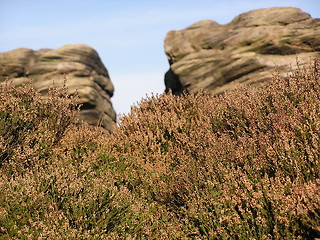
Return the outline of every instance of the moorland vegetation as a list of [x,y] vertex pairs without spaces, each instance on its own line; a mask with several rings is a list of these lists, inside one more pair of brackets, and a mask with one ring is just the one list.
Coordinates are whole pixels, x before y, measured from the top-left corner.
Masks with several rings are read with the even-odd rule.
[[29,85],[17,88],[8,83],[0,86],[0,239],[314,239],[320,236],[320,60],[314,60],[307,69],[300,67],[283,77],[275,73],[272,82],[258,87],[240,86],[235,90],[219,96],[211,96],[202,92],[180,96],[165,94],[144,99],[126,115],[120,119],[112,134],[102,134],[99,128],[77,123],[77,97],[69,95],[66,89],[60,92],[53,88],[45,99]]

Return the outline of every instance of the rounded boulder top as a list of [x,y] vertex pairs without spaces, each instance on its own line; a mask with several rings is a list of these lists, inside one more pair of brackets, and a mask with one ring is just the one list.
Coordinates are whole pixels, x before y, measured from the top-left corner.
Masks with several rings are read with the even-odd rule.
[[300,22],[311,18],[310,14],[307,13],[298,8],[288,7],[275,7],[271,8],[267,8],[250,11],[242,14],[233,19],[233,21],[229,24],[237,28],[244,27],[256,26],[271,25],[287,25],[296,22]]

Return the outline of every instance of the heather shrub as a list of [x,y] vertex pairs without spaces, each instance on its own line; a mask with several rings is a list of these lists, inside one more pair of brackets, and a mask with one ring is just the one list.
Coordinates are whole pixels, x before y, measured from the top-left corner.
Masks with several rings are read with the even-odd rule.
[[105,168],[94,159],[98,159],[96,151],[99,146],[95,139],[99,138],[97,134],[97,130],[81,127],[81,129],[72,129],[68,131],[68,135],[63,138],[58,145],[52,149],[53,153],[48,161],[35,163],[32,169],[26,169],[23,173],[13,172],[11,176],[2,173],[0,188],[3,195],[0,199],[1,212],[0,223],[0,234],[6,238],[21,239],[38,239],[42,238],[53,239],[99,239],[103,236],[111,236],[115,229],[121,233],[126,226],[122,219],[125,219],[129,226],[132,213],[128,208],[133,200],[126,188],[116,188],[113,178],[108,172],[104,172]]
[[[120,179],[113,175],[114,166],[109,164],[115,160],[106,154],[103,150],[108,142],[108,135],[102,133],[98,128],[88,126],[84,123],[78,126],[75,117],[78,111],[76,99],[68,94],[66,89],[60,92],[53,88],[47,98],[41,97],[30,85],[17,88],[11,85],[5,85],[0,88],[1,92],[1,133],[0,198],[0,239],[110,239],[129,238],[133,239],[143,236],[152,236],[153,232],[157,232],[166,239],[166,231],[172,229],[165,219],[170,217],[164,207],[149,203],[133,195],[128,187],[123,185]],[[154,218],[162,219],[166,227],[157,227],[160,223],[154,222]]]
[[297,68],[285,78],[276,73],[272,82],[258,88],[241,86],[237,90],[214,97],[203,92],[176,97],[169,93],[144,99],[125,116],[120,119],[112,134],[103,134],[98,128],[74,124],[77,111],[76,100],[67,94],[55,91],[45,100],[29,86],[19,89],[9,86],[1,87],[1,111],[0,220],[0,239],[224,239],[314,239],[320,237],[320,181],[319,177],[320,105],[319,60],[315,60],[309,69]]
[[133,109],[129,115],[121,119],[121,125],[111,137],[115,162],[127,163],[126,171],[121,172],[117,171],[131,189],[140,196],[163,205],[174,214],[176,220],[182,223],[176,231],[180,231],[186,238],[225,239],[312,239],[320,236],[319,224],[320,220],[319,139],[320,128],[319,121],[320,98],[319,71],[318,59],[308,70],[299,68],[285,78],[276,73],[273,82],[258,88],[243,87],[219,97],[214,97],[201,93],[179,97],[169,95],[155,96],[141,101],[138,107]]
[[34,158],[40,160],[49,156],[52,148],[63,136],[68,126],[75,120],[76,110],[76,103],[74,97],[67,94],[67,90],[65,86],[60,94],[55,88],[51,88],[46,99],[42,98],[40,94],[34,90],[30,84],[20,88],[16,88],[8,82],[0,86],[0,151],[0,165],[12,160],[21,162],[21,167],[26,167],[34,162]]

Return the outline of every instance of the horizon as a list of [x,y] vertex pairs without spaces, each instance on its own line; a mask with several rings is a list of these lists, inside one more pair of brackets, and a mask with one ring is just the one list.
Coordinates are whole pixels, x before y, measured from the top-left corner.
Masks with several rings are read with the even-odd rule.
[[114,96],[110,99],[117,114],[126,114],[130,111],[130,107],[148,95],[155,94],[162,94],[165,88],[164,75],[169,68],[169,64],[163,48],[164,38],[169,31],[183,29],[196,22],[207,19],[213,20],[221,24],[228,23],[237,16],[242,13],[261,8],[278,7],[296,7],[309,14],[314,18],[320,18],[320,3],[316,0],[282,0],[256,1],[252,0],[242,1],[218,1],[202,0],[196,1],[186,0],[153,2],[140,0],[134,2],[128,0],[114,1],[104,1],[100,0],[90,1],[68,0],[45,1],[35,0],[26,2],[22,0],[0,0],[0,6],[3,10],[0,19],[0,53],[23,47],[35,50],[46,48],[56,49],[65,45],[82,43],[88,45],[96,50],[108,71],[115,89]]

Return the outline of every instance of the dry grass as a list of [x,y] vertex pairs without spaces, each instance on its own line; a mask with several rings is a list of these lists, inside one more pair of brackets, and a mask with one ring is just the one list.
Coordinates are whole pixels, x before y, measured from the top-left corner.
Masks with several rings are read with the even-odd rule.
[[49,99],[42,99],[30,86],[17,89],[11,86],[1,86],[0,125],[1,136],[0,149],[0,239],[250,239],[314,239],[320,236],[320,163],[319,159],[320,129],[320,61],[316,59],[309,69],[298,69],[285,78],[275,75],[272,83],[259,88],[245,87],[218,97],[213,97],[202,93],[180,97],[169,95],[154,96],[144,100],[126,116],[122,118],[112,135],[101,134],[98,129],[84,125],[80,126],[73,123],[76,112],[76,100],[66,93],[60,94],[53,90]]

